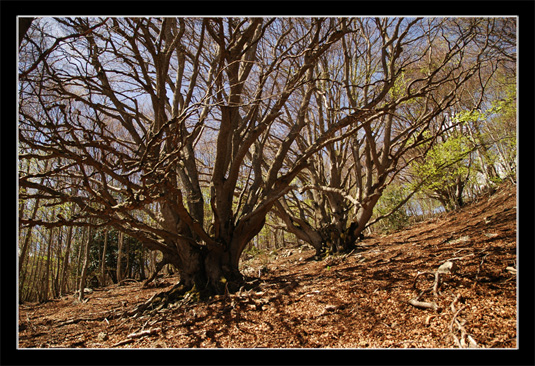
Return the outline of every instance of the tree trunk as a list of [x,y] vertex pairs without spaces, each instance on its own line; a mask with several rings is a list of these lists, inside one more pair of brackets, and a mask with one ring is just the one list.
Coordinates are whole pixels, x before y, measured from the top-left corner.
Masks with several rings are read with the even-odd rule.
[[197,245],[186,241],[176,242],[175,246],[182,249],[175,253],[164,253],[164,257],[161,262],[157,263],[157,270],[167,263],[171,263],[179,270],[180,282],[170,290],[157,295],[138,307],[137,312],[141,313],[147,310],[166,306],[170,303],[181,299],[188,293],[196,293],[196,298],[207,298],[213,295],[236,292],[243,284],[243,277],[239,271],[239,259],[245,247],[262,228],[265,220],[261,214],[250,218],[246,222],[238,223],[236,228],[228,232],[230,239],[229,243],[221,242],[217,245]]
[[465,186],[465,181],[460,177],[458,177],[457,180],[455,190],[455,205],[456,209],[461,208],[464,204],[463,198],[463,194]]
[[124,233],[120,232],[119,231],[118,238],[118,245],[117,264],[116,271],[117,283],[121,283],[119,282],[123,279],[122,268],[123,247],[124,241]]
[[72,236],[73,227],[69,226],[68,228],[66,240],[67,241],[66,245],[67,245],[65,253],[65,258],[63,262],[63,266],[61,275],[60,284],[60,290],[59,297],[63,296],[66,292],[67,288],[67,276],[70,253]]
[[21,288],[21,301],[27,301],[32,300],[32,294],[36,285],[37,271],[39,264],[39,256],[37,252],[31,248],[30,249],[33,253],[28,255],[28,260],[26,265],[28,268],[27,279],[28,277],[27,285]]
[[104,243],[101,261],[101,278],[100,283],[102,287],[106,286],[106,253],[108,241],[108,230],[105,230],[104,237]]
[[[19,283],[19,288],[22,289],[25,281],[27,270],[24,266],[26,260],[28,247],[32,237],[32,233],[33,227],[29,226],[27,230],[23,245],[19,257],[19,272],[20,276]],[[34,208],[30,217],[33,221],[35,219],[39,206],[40,199],[36,199]]]
[[82,301],[84,297],[84,290],[86,286],[87,270],[88,270],[89,262],[90,245],[91,237],[91,227],[86,228],[88,232],[87,234],[87,238],[85,242],[84,251],[84,259],[81,276],[79,284],[79,301]]
[[125,270],[123,274],[123,278],[132,278],[131,267],[131,260],[130,246],[128,241],[126,241],[125,245],[124,243],[124,248],[123,252],[125,253],[124,256],[126,257],[126,261]]
[[139,280],[142,281],[146,279],[145,272],[145,260],[146,254],[144,249],[142,247],[139,252],[140,252],[139,257]]
[[322,252],[324,240],[320,233],[304,220],[303,220],[290,216],[288,207],[282,204],[283,201],[277,201],[275,204],[275,214],[283,220],[287,230],[293,234],[299,239],[304,241],[314,247],[316,251],[316,256],[320,256]]
[[86,238],[87,232],[87,230],[82,230],[82,240],[78,242],[78,254],[76,260],[75,270],[75,274],[76,274],[74,282],[76,288],[79,284],[81,272],[81,268],[80,267],[82,259],[82,255],[84,251],[84,246]]
[[53,285],[53,297],[55,298],[59,296],[59,292],[61,271],[61,253],[62,245],[63,231],[63,227],[59,227],[58,230],[57,237],[56,264],[55,273]]
[[43,279],[44,274],[43,272],[43,268],[44,260],[46,253],[47,245],[40,245],[41,249],[37,258],[38,268],[34,280],[36,286],[36,290],[37,298],[38,302],[44,302],[44,291],[45,283]]
[[37,252],[33,258],[31,267],[32,269],[30,276],[29,275],[28,289],[25,296],[24,300],[34,300],[38,297],[36,296],[38,295],[32,296],[32,293],[36,293],[39,291],[37,282],[38,274],[40,270],[40,264],[41,262],[40,257]]
[[[50,272],[51,256],[51,250],[53,235],[54,228],[50,228],[49,230],[49,234],[47,248],[46,264],[45,268],[44,281],[44,285],[42,297],[41,296],[40,302],[44,302],[48,301],[49,297]],[[54,212],[52,212],[53,216]]]

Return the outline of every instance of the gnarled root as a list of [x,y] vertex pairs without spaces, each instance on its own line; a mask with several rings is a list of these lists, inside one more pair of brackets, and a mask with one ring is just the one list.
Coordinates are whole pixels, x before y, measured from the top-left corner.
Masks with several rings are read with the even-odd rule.
[[150,314],[173,305],[177,306],[185,304],[198,302],[201,298],[201,292],[197,289],[195,285],[191,286],[187,286],[183,283],[179,283],[169,290],[157,293],[143,303],[131,310],[126,312],[125,315],[136,317],[146,314]]

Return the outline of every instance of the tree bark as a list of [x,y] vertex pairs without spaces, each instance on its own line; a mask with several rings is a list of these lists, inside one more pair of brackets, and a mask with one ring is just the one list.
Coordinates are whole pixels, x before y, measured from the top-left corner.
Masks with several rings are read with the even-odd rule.
[[[19,257],[19,291],[21,291],[25,283],[27,271],[28,271],[28,266],[26,257],[29,255],[28,250],[29,244],[32,237],[32,233],[33,227],[29,226],[26,233]],[[39,200],[37,199],[33,210],[31,216],[31,220],[35,219],[39,204]]]
[[[50,277],[50,273],[52,249],[52,244],[54,228],[49,228],[48,231],[49,233],[47,247],[46,262],[44,280],[44,286],[43,293],[41,297],[40,302],[44,302],[48,301],[49,297]],[[51,215],[55,217],[55,209],[53,209]]]
[[117,260],[116,273],[117,283],[120,283],[123,278],[122,266],[123,256],[124,237],[124,233],[120,232],[118,234],[118,245]]
[[106,255],[108,240],[108,230],[106,229],[104,233],[104,243],[102,252],[101,263],[100,284],[103,288],[107,284],[106,277]]
[[73,227],[69,226],[67,230],[66,244],[66,248],[64,256],[63,266],[61,274],[60,284],[60,288],[59,297],[63,296],[68,290],[67,288],[68,276],[69,260],[71,253],[71,247],[72,235]]
[[59,227],[57,235],[56,252],[56,263],[54,279],[53,285],[53,289],[52,293],[54,298],[58,297],[60,292],[60,282],[62,258],[62,247],[63,243],[62,243],[64,227]]
[[87,273],[89,264],[89,258],[91,238],[92,228],[88,226],[87,231],[87,236],[86,240],[84,244],[84,258],[81,276],[78,289],[79,289],[79,298],[78,296],[79,301],[83,301],[84,297],[84,290],[86,286]]

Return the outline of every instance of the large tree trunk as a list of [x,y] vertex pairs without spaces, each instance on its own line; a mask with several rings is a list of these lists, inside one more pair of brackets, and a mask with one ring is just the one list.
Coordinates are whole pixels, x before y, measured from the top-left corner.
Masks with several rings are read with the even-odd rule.
[[[164,254],[164,259],[158,263],[155,274],[167,263],[173,264],[178,269],[180,280],[172,289],[157,294],[133,310],[133,314],[141,314],[166,307],[170,304],[182,301],[194,301],[208,298],[216,294],[222,294],[236,291],[242,279],[237,267],[233,267],[232,263],[237,261],[232,258],[230,250],[223,247],[216,247],[198,246],[191,244],[185,244],[189,247],[184,251],[185,243],[174,243],[183,248],[174,255]],[[146,283],[153,279],[154,274]]]
[[[192,298],[205,299],[215,295],[236,292],[244,283],[244,279],[239,270],[239,259],[246,246],[260,231],[265,223],[265,215],[261,212],[236,224],[236,228],[231,225],[225,225],[225,230],[218,230],[219,238],[216,243],[202,244],[186,240],[177,240],[168,246],[178,248],[174,252],[170,250],[163,253],[164,257],[157,267],[161,268],[165,263],[171,263],[178,269],[180,280],[171,290],[160,293],[154,296],[146,302],[135,309],[135,313],[141,313],[166,306],[174,302]],[[222,237],[228,238],[228,241],[221,240]],[[187,293],[194,295],[186,297]],[[266,206],[265,210],[271,208]]]

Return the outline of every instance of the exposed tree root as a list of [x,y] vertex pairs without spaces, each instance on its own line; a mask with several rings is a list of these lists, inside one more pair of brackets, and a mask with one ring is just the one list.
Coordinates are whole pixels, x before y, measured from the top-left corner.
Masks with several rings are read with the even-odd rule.
[[[432,292],[435,300],[441,295],[440,290],[440,286],[442,282],[442,275],[455,273],[458,268],[456,262],[452,261],[460,258],[455,258],[447,261],[440,266],[438,268],[435,272],[428,271],[424,272],[419,272],[415,278],[413,286],[416,290],[417,279],[421,276],[430,276],[434,278],[433,286],[422,290],[416,298],[409,300],[409,304],[421,309],[431,309],[437,312],[441,312],[442,310],[437,304],[436,302],[430,302],[420,301],[424,294]],[[468,334],[464,326],[465,321],[459,318],[459,314],[465,307],[464,305],[457,309],[456,306],[462,296],[460,294],[450,303],[450,308],[453,315],[450,324],[449,334],[453,339],[457,347],[462,348],[477,348],[478,346],[472,335]]]
[[[136,318],[145,315],[151,315],[165,308],[176,308],[184,305],[197,303],[206,300],[213,299],[216,294],[208,289],[199,290],[195,285],[191,286],[187,286],[180,282],[169,290],[160,292],[155,294],[145,302],[124,313],[122,317],[132,317]],[[243,278],[242,281],[236,281],[232,284],[226,283],[224,289],[224,296],[217,299],[226,299],[230,294],[238,291],[249,290],[257,287],[259,283],[257,280],[247,281]]]
[[124,316],[138,317],[145,314],[151,314],[168,307],[182,305],[188,303],[194,303],[199,301],[201,297],[201,293],[197,290],[196,286],[188,287],[181,283],[179,283],[169,290],[160,292],[154,295],[145,302],[137,306],[132,310],[125,312]]
[[414,288],[417,289],[417,281],[420,276],[430,276],[434,278],[434,281],[432,287],[426,289],[420,290],[419,294],[416,298],[409,300],[409,304],[419,308],[429,308],[438,312],[442,311],[435,302],[424,302],[420,301],[424,294],[431,292],[433,293],[435,300],[440,294],[440,286],[442,282],[442,276],[446,274],[451,274],[457,272],[457,265],[453,260],[449,260],[439,266],[437,270],[433,272],[431,271],[419,272],[415,278],[413,285]]
[[[460,348],[477,348],[478,346],[476,342],[472,336],[468,334],[464,326],[465,321],[459,318],[459,313],[466,307],[463,305],[457,309],[456,305],[461,297],[460,293],[452,302],[450,306],[453,315],[452,319],[450,323],[450,334],[454,340],[455,344]],[[458,336],[458,332],[460,333],[460,337]]]

